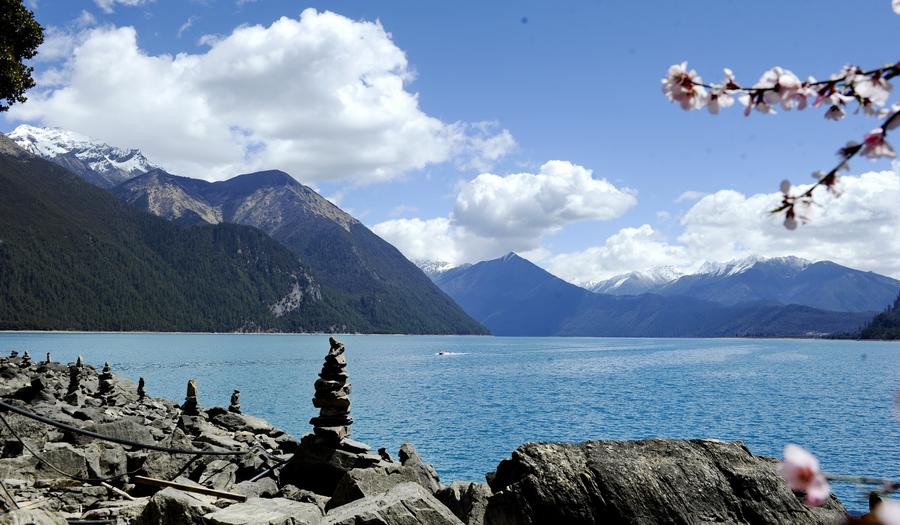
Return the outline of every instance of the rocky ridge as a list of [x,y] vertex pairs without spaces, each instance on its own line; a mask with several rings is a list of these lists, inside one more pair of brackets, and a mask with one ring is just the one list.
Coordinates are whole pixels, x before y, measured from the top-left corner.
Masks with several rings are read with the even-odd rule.
[[[27,353],[0,358],[0,401],[16,409],[42,415],[69,427],[55,428],[0,406],[0,451],[0,508],[0,525],[24,523],[61,524],[69,519],[121,524],[156,525],[172,524],[253,525],[309,524],[338,525],[486,525],[560,523],[840,523],[847,516],[836,498],[820,509],[809,509],[787,489],[772,460],[753,456],[742,443],[701,440],[592,441],[581,444],[524,444],[487,476],[488,483],[454,482],[446,486],[410,443],[402,445],[395,460],[384,448],[377,450],[349,438],[349,386],[344,346],[332,338],[313,400],[322,411],[312,422],[315,431],[298,439],[262,420],[240,412],[240,392],[234,391],[229,407],[203,408],[200,387],[190,380],[183,404],[147,396],[143,378],[137,385],[114,374],[108,363],[99,371],[81,359],[67,365],[52,361],[50,354],[38,361]],[[232,455],[175,454],[133,446],[129,442],[190,451],[240,452]],[[85,430],[124,441],[118,444],[81,434]]]

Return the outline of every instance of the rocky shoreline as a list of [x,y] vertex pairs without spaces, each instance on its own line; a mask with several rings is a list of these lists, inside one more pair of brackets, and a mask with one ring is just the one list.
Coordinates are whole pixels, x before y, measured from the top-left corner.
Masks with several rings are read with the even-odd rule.
[[[261,525],[301,524],[346,525],[460,525],[643,523],[698,523],[809,524],[842,523],[847,512],[834,496],[822,507],[809,509],[787,488],[771,459],[753,456],[742,443],[703,440],[591,441],[579,444],[528,443],[518,448],[481,482],[456,481],[444,484],[411,444],[404,444],[396,455],[350,439],[350,386],[344,345],[332,339],[320,377],[312,387],[320,414],[311,421],[312,432],[297,438],[263,420],[240,412],[239,391],[234,393],[229,407],[204,408],[197,384],[190,382],[183,403],[147,396],[142,386],[114,374],[107,364],[100,371],[80,360],[67,364],[53,362],[49,355],[38,363],[26,354],[0,358],[0,411],[0,524],[62,524],[67,523]],[[25,416],[36,413],[60,424],[55,426]]]

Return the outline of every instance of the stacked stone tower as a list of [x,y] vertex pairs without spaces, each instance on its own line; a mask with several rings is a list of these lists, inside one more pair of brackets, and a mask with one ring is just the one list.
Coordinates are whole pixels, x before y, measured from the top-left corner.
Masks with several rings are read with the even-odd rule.
[[349,415],[351,403],[349,397],[351,386],[347,381],[345,349],[342,343],[331,337],[329,341],[330,347],[318,379],[315,383],[315,396],[313,400],[313,405],[320,410],[319,416],[313,417],[310,421],[314,428],[314,434],[332,443],[337,444],[349,437],[352,419]]

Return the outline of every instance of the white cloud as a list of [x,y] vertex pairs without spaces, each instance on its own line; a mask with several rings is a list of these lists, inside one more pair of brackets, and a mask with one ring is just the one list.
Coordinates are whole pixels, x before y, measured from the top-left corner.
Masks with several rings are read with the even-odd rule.
[[745,195],[732,190],[722,190],[703,197],[689,209],[681,219],[682,230],[674,243],[647,225],[636,228],[625,228],[608,238],[602,245],[575,252],[556,255],[545,264],[549,271],[573,282],[582,283],[657,266],[673,266],[690,272],[706,261],[726,261],[753,255],[773,257],[792,255],[812,260],[829,260],[849,267],[875,272],[900,278],[900,213],[900,162],[893,171],[871,172],[858,176],[844,176],[841,180],[842,194],[837,198],[823,191],[816,195],[817,204],[807,210],[810,221],[795,231],[787,231],[782,224],[783,216],[768,213],[781,201],[781,193]]
[[94,0],[95,4],[103,11],[108,14],[113,13],[116,4],[120,4],[125,6],[134,7],[153,2],[155,0]]
[[844,176],[841,180],[842,195],[836,198],[823,191],[816,195],[817,204],[808,210],[810,222],[792,232],[785,230],[781,223],[784,218],[767,213],[780,201],[780,193],[745,195],[729,190],[719,191],[698,201],[682,218],[683,232],[678,238],[694,259],[723,260],[749,255],[777,256],[794,255],[813,260],[830,260],[847,266],[900,277],[900,205],[900,164],[896,164],[893,171],[870,172],[859,176]]
[[522,237],[535,238],[557,230],[567,224],[581,220],[592,219],[606,220],[620,216],[637,203],[632,190],[618,188],[604,179],[594,179],[591,170],[565,161],[550,161],[541,166],[538,173],[520,173],[503,176],[485,173],[462,185],[457,196],[453,214],[455,222],[476,234],[486,237]]
[[78,27],[87,27],[92,26],[96,24],[96,19],[93,14],[86,10],[82,10],[80,14],[76,19],[75,22]]
[[58,27],[52,26],[48,26],[44,33],[44,41],[37,49],[37,53],[34,59],[37,62],[55,62],[69,57],[76,46],[77,40],[76,34]]
[[496,257],[511,251],[526,253],[535,258],[544,257],[547,253],[540,248],[541,238],[571,223],[584,220],[606,220],[620,216],[637,202],[631,191],[619,189],[604,179],[594,179],[591,170],[565,161],[551,161],[544,164],[537,173],[521,173],[504,176],[483,174],[459,186],[453,213],[449,216],[424,220],[416,218],[391,220],[375,225],[373,230],[400,249],[408,258],[418,261],[439,261],[458,264]]
[[179,28],[177,32],[177,37],[180,38],[182,34],[192,26],[196,19],[194,16],[190,16]]
[[636,228],[632,227],[625,228],[606,239],[603,245],[588,248],[581,251],[556,255],[546,263],[546,267],[551,273],[571,282],[583,284],[589,282],[608,278],[620,274],[662,266],[682,267],[690,262],[686,247],[669,244],[663,235],[657,232],[647,223]]
[[[281,18],[269,26],[242,26],[220,39],[201,38],[210,49],[198,54],[149,55],[139,48],[135,28],[100,27],[81,34],[66,64],[61,87],[56,85],[30,93],[30,100],[8,112],[7,117],[71,129],[112,144],[139,148],[173,173],[215,180],[258,169],[281,169],[306,182],[346,179],[362,182],[384,181],[431,164],[471,157],[485,163],[497,159],[514,142],[505,129],[491,135],[478,126],[444,122],[421,111],[416,94],[405,89],[414,76],[405,56],[378,22],[354,21],[337,14],[307,9],[297,19]],[[113,7],[109,0],[100,6]]]
[[709,194],[704,192],[690,190],[684,192],[678,197],[675,199],[675,203],[694,202]]

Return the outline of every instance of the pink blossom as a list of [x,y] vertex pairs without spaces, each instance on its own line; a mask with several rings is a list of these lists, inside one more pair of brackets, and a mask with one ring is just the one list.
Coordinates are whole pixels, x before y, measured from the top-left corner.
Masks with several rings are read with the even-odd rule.
[[854,82],[854,89],[858,95],[878,106],[884,106],[889,98],[892,85],[888,81],[880,76],[876,78],[872,76],[861,76]]
[[867,134],[864,139],[862,148],[860,152],[862,155],[872,159],[877,159],[882,157],[889,158],[894,158],[896,155],[890,144],[885,141],[884,130],[880,128],[876,128]]
[[[805,492],[806,496],[805,501],[808,506],[819,506],[826,501],[830,493],[830,488],[826,479],[820,470],[819,461],[813,455],[803,448],[793,444],[788,444],[784,450],[784,460],[780,466],[781,474],[787,482],[790,489],[794,491]],[[786,219],[785,226],[789,229],[794,229],[789,227]]]
[[702,80],[695,70],[687,71],[687,62],[682,62],[684,63],[673,65],[669,68],[667,76],[662,81],[662,88],[664,93],[669,100],[678,103],[685,110],[699,109],[706,105],[708,98],[708,94],[705,88],[701,84]]
[[837,105],[833,105],[825,112],[825,118],[836,121],[842,120],[845,117],[846,113],[842,106]]
[[776,66],[763,73],[754,88],[769,89],[764,94],[763,99],[767,105],[771,106],[780,103],[785,110],[802,109],[806,104],[806,97],[809,93],[797,76],[792,72]]
[[881,502],[875,509],[874,513],[878,523],[882,525],[900,525],[900,502],[895,500],[887,499]]

